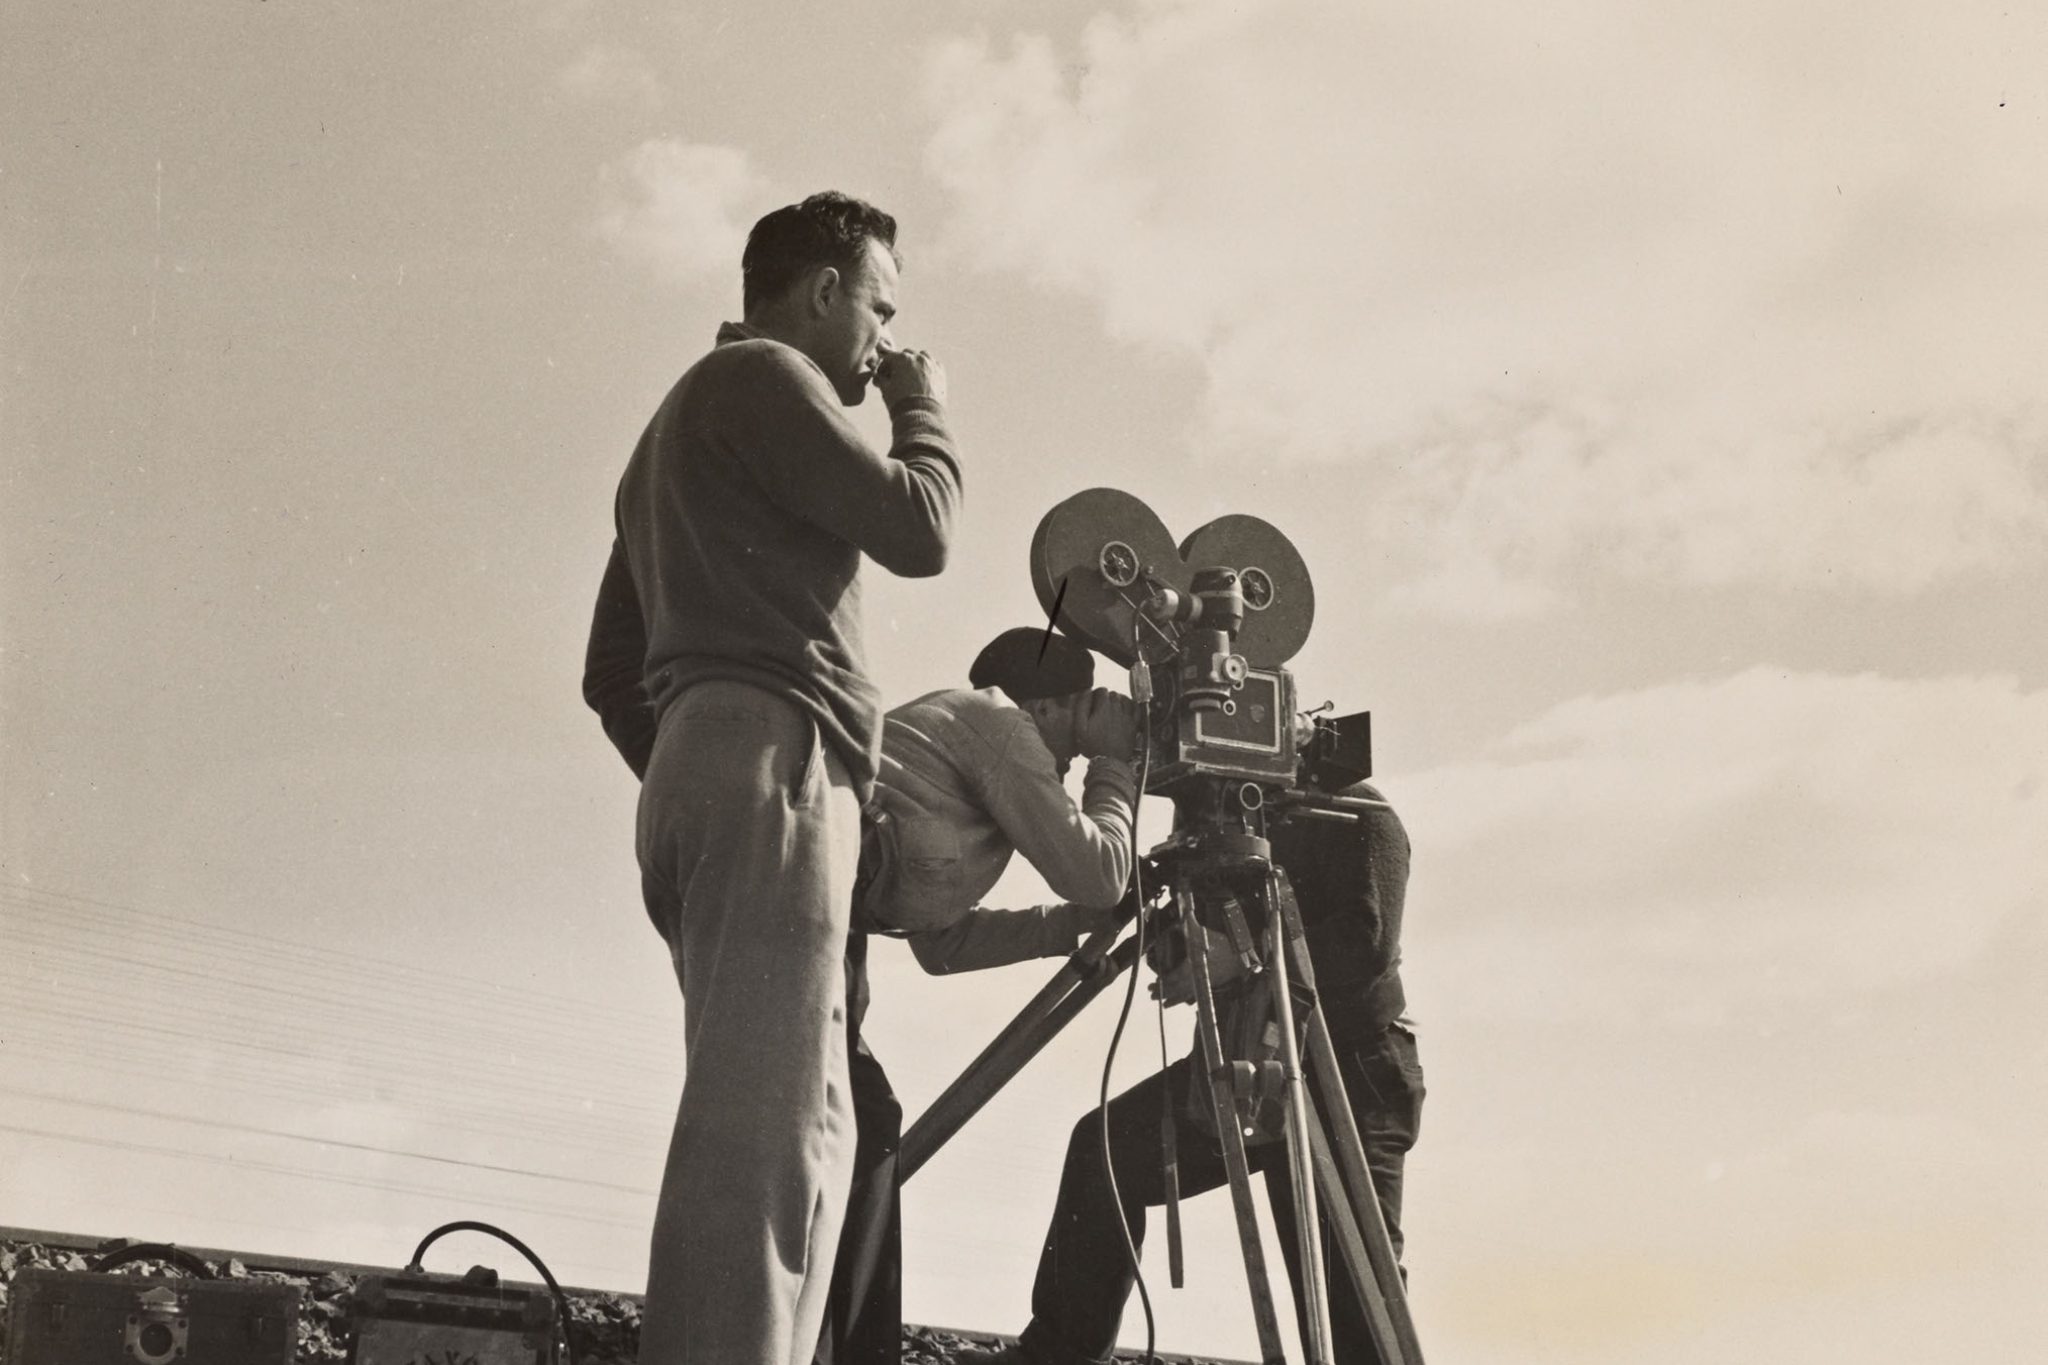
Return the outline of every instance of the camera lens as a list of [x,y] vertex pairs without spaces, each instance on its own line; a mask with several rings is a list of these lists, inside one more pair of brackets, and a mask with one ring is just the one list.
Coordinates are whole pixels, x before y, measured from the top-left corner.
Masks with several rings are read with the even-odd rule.
[[137,1354],[143,1360],[154,1363],[169,1361],[175,1350],[175,1337],[170,1327],[160,1322],[149,1322],[142,1326],[137,1338]]

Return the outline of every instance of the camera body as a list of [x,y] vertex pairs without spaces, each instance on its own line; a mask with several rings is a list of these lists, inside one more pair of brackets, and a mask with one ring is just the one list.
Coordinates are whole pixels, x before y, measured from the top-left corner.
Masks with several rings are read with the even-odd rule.
[[1194,780],[1234,780],[1285,786],[1294,784],[1301,757],[1294,720],[1296,688],[1287,669],[1244,667],[1230,685],[1229,695],[1219,700],[1208,694],[1202,672],[1203,661],[1173,659],[1148,666],[1153,699],[1151,733],[1140,737],[1151,753],[1146,792],[1171,796]]
[[1365,713],[1338,718],[1300,716],[1294,678],[1284,666],[1306,640],[1314,617],[1314,590],[1305,564],[1287,537],[1262,519],[1237,513],[1218,517],[1176,544],[1154,512],[1139,499],[1114,489],[1090,489],[1061,501],[1042,518],[1031,542],[1031,573],[1040,603],[1065,633],[1131,669],[1131,691],[1143,717],[1137,746],[1149,756],[1146,792],[1172,797],[1184,820],[1200,823],[1224,786],[1234,794],[1220,805],[1241,814],[1264,804],[1259,792],[1294,792],[1305,778],[1327,793],[1370,776],[1370,725]]
[[[1256,600],[1270,600],[1270,583],[1256,567],[1242,573],[1234,566],[1217,565],[1194,570],[1186,594],[1155,580],[1138,610],[1149,620],[1178,628],[1172,651],[1158,661],[1134,665],[1134,690],[1152,699],[1153,732],[1138,737],[1151,755],[1147,791],[1170,795],[1193,779],[1233,779],[1261,783],[1291,784],[1297,768],[1294,687],[1291,675],[1281,666],[1256,666],[1237,649],[1247,607],[1246,582],[1251,581]],[[1146,671],[1141,682],[1135,669]]]

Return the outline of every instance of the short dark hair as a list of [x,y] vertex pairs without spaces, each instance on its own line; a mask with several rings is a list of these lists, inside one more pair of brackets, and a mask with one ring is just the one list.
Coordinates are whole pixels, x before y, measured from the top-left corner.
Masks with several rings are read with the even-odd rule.
[[896,221],[891,215],[863,201],[836,191],[825,191],[765,215],[752,228],[742,256],[743,309],[750,311],[758,304],[781,294],[806,272],[821,266],[832,266],[848,276],[865,265],[868,242],[883,244],[900,269],[902,259],[895,249]]

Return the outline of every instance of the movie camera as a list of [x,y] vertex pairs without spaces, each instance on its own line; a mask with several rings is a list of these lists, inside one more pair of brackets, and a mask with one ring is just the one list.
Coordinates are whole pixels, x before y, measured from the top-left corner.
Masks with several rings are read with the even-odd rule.
[[[1307,1360],[1329,1360],[1327,1290],[1316,1210],[1321,1207],[1382,1362],[1420,1365],[1421,1355],[1326,1023],[1317,1008],[1314,970],[1288,875],[1274,862],[1266,835],[1273,821],[1298,818],[1355,822],[1384,803],[1340,792],[1371,775],[1369,716],[1298,715],[1295,682],[1285,665],[1308,639],[1316,604],[1308,570],[1289,539],[1260,518],[1235,513],[1214,519],[1177,544],[1149,506],[1117,489],[1090,489],[1060,502],[1040,521],[1029,547],[1033,587],[1052,624],[1130,670],[1144,790],[1174,802],[1174,831],[1142,861],[1152,884],[1136,897],[1139,931],[1118,943],[1116,929],[1095,935],[903,1136],[898,1172],[905,1181],[1105,985],[1145,955],[1159,971],[1184,968],[1196,1008],[1202,1121],[1224,1158],[1264,1361],[1282,1361],[1278,1323],[1252,1203],[1248,1144],[1284,1140],[1292,1191]],[[1170,1263],[1180,1283],[1177,1193],[1170,1123],[1165,1162]],[[1216,943],[1241,967],[1243,980],[1228,985],[1211,964]],[[1311,1067],[1324,1105],[1321,1113],[1306,1084]]]
[[1030,542],[1030,568],[1034,589],[1049,618],[1067,634],[1131,670],[1133,696],[1151,720],[1138,745],[1151,753],[1145,790],[1173,798],[1181,821],[1205,821],[1222,784],[1239,784],[1229,799],[1255,810],[1272,789],[1295,791],[1304,772],[1323,791],[1342,787],[1370,776],[1370,721],[1366,713],[1334,718],[1297,715],[1295,682],[1284,666],[1307,640],[1315,615],[1315,592],[1305,564],[1288,538],[1259,517],[1230,513],[1202,526],[1176,545],[1156,513],[1133,495],[1102,487],[1075,494],[1048,511]]

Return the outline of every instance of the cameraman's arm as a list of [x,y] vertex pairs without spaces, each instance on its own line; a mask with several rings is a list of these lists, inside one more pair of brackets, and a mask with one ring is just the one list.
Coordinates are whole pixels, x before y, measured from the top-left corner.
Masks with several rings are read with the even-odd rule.
[[1110,907],[1122,898],[1131,873],[1136,780],[1131,764],[1103,756],[1090,761],[1078,809],[1058,776],[1049,751],[1028,719],[1020,716],[1021,726],[1009,737],[1006,753],[990,774],[984,796],[987,809],[1018,851],[1022,852],[1055,894],[1082,906]]
[[1115,910],[1095,910],[1068,904],[1010,910],[976,906],[946,928],[913,933],[906,938],[916,959],[927,973],[939,975],[997,967],[1038,958],[1064,956],[1074,951],[1083,936],[1116,924]]

